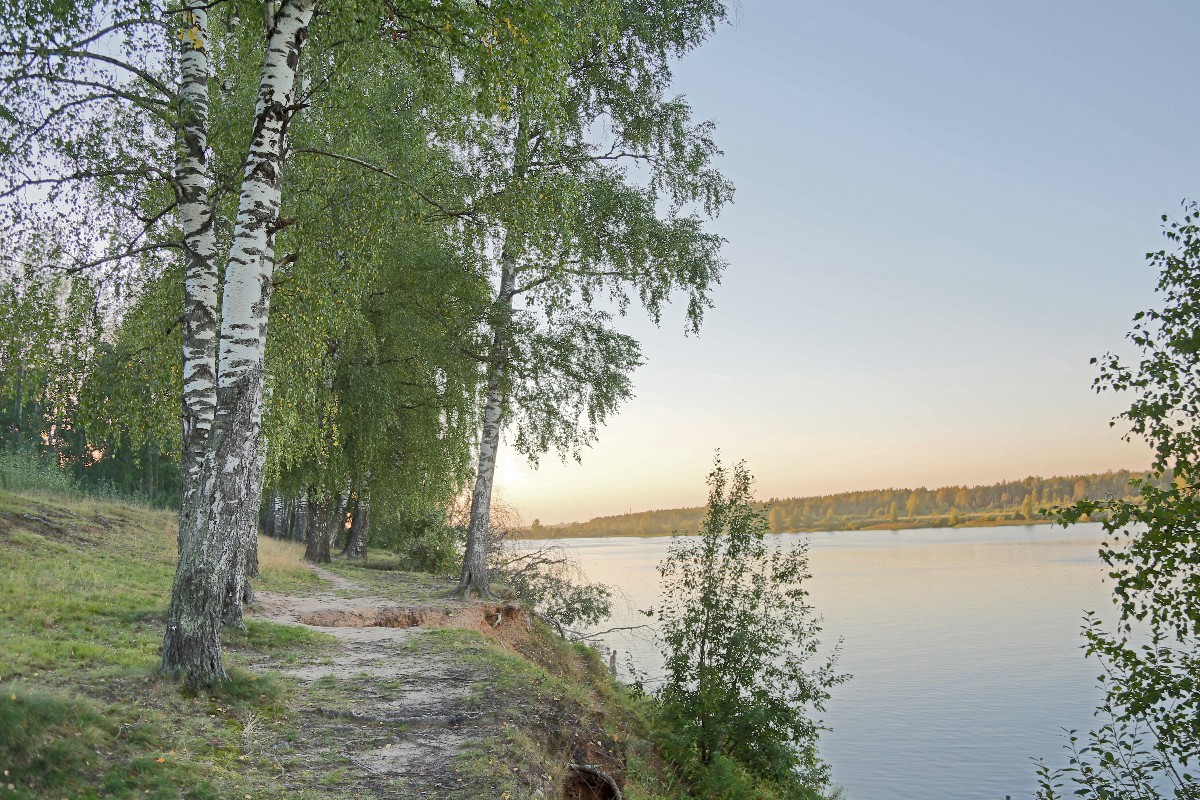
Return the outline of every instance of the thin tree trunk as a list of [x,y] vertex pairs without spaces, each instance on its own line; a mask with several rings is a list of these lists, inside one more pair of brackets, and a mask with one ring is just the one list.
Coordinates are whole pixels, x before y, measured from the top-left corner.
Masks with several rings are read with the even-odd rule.
[[285,500],[279,492],[275,491],[272,495],[270,523],[267,529],[272,537],[276,539],[284,539],[289,531],[288,525],[289,521],[290,503]]
[[339,494],[335,499],[333,512],[331,516],[330,529],[331,552],[337,551],[344,546],[344,542],[348,537],[348,532],[346,524],[350,506],[348,501]]
[[[493,323],[496,327],[493,337],[488,375],[488,390],[480,439],[478,465],[472,498],[467,539],[460,579],[456,593],[465,598],[473,592],[484,598],[490,597],[487,562],[490,528],[490,504],[494,483],[494,475],[500,435],[503,423],[504,396],[503,386],[507,364],[507,351],[505,338],[508,334],[507,324],[502,320]],[[512,287],[515,279],[513,258],[506,252],[502,256],[502,271],[499,303],[505,304],[498,316],[511,315]]]
[[295,511],[289,533],[289,539],[293,541],[305,541],[307,536],[308,522],[310,511],[307,495],[302,494],[294,501],[295,507]]
[[351,521],[350,531],[343,554],[347,559],[366,559],[370,530],[370,507],[369,494],[363,492],[358,498],[355,504]]
[[216,413],[202,472],[207,524],[193,528],[180,555],[163,647],[163,672],[182,676],[189,687],[207,686],[225,678],[219,635],[228,577],[242,549],[247,502],[255,512],[261,496],[261,473],[256,468],[262,410],[263,370],[271,282],[274,265],[274,234],[280,208],[286,125],[295,109],[295,85],[299,60],[316,0],[284,0],[269,27],[251,143],[245,165],[232,245],[225,274],[222,304]]
[[258,519],[258,526],[260,531],[265,535],[272,535],[274,528],[274,504],[275,492],[273,491],[268,494],[266,500],[262,504],[259,510]]
[[351,497],[349,480],[347,480],[345,489],[335,497],[334,510],[331,521],[330,535],[332,549],[336,549],[342,541],[342,536],[347,536],[346,523]]
[[314,563],[331,563],[330,536],[330,525],[334,508],[334,504],[330,498],[322,492],[318,494],[318,490],[311,490],[308,504],[309,508],[306,542],[305,560]]
[[[499,288],[491,322],[493,337],[488,364],[488,390],[480,439],[475,486],[473,490],[467,539],[460,579],[456,592],[460,597],[467,597],[473,592],[484,598],[490,597],[487,563],[490,528],[490,504],[494,483],[494,474],[505,405],[504,384],[507,367],[516,274],[516,243],[512,231],[506,231],[500,259],[501,271]],[[513,181],[518,182],[524,178],[528,162],[528,126],[522,113],[519,118],[514,145]]]

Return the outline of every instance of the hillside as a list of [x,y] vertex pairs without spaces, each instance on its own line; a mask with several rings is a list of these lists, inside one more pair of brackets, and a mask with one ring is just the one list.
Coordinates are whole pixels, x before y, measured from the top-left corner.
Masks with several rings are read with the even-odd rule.
[[[1123,470],[1081,475],[1025,478],[986,485],[859,491],[811,497],[773,498],[767,501],[772,532],[792,532],[915,528],[1035,523],[1048,521],[1040,511],[1087,498],[1126,497],[1131,479],[1146,477],[1146,473]],[[705,513],[703,506],[647,511],[593,518],[589,521],[550,526],[535,524],[518,532],[527,537],[644,536],[696,531]]]
[[630,796],[657,798],[657,766],[636,706],[612,679],[594,651],[561,641],[515,604],[460,603],[446,598],[447,582],[431,576],[339,564],[317,571],[299,562],[297,547],[262,539],[259,602],[244,631],[226,631],[225,644],[230,680],[211,693],[191,696],[155,676],[175,552],[173,515],[135,506],[0,492],[0,760],[4,798],[306,798],[524,798],[613,796],[587,766],[623,782],[628,764]]

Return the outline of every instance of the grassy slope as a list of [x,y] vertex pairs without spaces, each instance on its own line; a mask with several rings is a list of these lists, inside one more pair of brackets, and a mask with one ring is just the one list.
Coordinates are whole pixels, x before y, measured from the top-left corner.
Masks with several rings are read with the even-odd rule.
[[[319,651],[325,637],[309,631],[251,622],[246,632],[227,638],[232,681],[213,695],[187,697],[156,676],[166,602],[173,574],[175,520],[171,515],[130,506],[67,499],[0,493],[0,676],[0,749],[5,797],[98,797],[209,798],[237,796],[270,797],[275,771],[272,759],[250,756],[246,729],[286,719],[291,686],[272,675],[251,673],[245,666],[266,652],[294,657]],[[293,589],[317,582],[304,567],[275,565],[266,570],[262,585]]]
[[[330,763],[328,777],[298,794],[279,779],[288,769],[311,771],[310,756],[288,745],[311,739],[297,682],[271,670],[271,666],[320,657],[333,646],[327,636],[309,630],[249,620],[247,631],[225,636],[231,680],[214,693],[190,697],[156,675],[165,608],[173,573],[175,520],[170,514],[124,505],[0,492],[0,796],[7,798],[57,797],[224,798],[340,797],[337,765]],[[486,793],[466,796],[531,797],[541,777],[560,778],[579,734],[624,745],[630,758],[629,798],[656,798],[657,770],[633,703],[614,685],[593,652],[560,642],[536,625],[521,643],[503,643],[463,630],[432,631],[422,638],[423,646],[440,648],[490,674],[489,685],[476,692],[475,702],[496,722],[494,733],[463,756],[455,768]],[[285,549],[266,542],[260,588],[304,594],[321,583]],[[397,601],[429,597],[436,583],[415,576],[375,573],[374,588],[392,589]],[[366,579],[371,571],[342,566],[344,574]],[[351,690],[331,685],[330,693]]]

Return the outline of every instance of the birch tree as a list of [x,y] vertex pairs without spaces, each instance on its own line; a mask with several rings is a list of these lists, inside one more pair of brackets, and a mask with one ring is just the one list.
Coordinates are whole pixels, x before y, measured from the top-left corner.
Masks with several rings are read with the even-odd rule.
[[697,796],[713,796],[729,790],[740,773],[772,788],[780,797],[813,798],[828,796],[829,770],[817,751],[821,714],[833,688],[850,677],[836,671],[838,647],[827,657],[819,657],[821,624],[809,602],[807,541],[785,546],[777,537],[768,543],[769,519],[753,497],[753,478],[743,461],[726,468],[717,455],[708,477],[709,505],[697,536],[674,535],[666,557],[659,564],[663,596],[657,612],[666,679],[656,695],[664,718],[674,733],[666,756]]
[[216,351],[217,337],[218,255],[213,216],[212,177],[208,168],[209,84],[212,79],[207,3],[185,0],[181,9],[182,24],[179,37],[178,152],[174,181],[179,213],[184,270],[184,307],[182,317],[182,358],[181,505],[178,546],[181,555],[193,545],[189,540],[202,521],[201,472],[216,409]]
[[[221,677],[219,626],[226,578],[250,523],[246,508],[258,508],[262,363],[288,122],[302,104],[297,104],[297,70],[316,0],[272,0],[257,7],[263,12],[262,66],[248,154],[242,165],[241,189],[224,276],[219,339],[216,328],[217,267],[207,158],[208,90],[212,75],[207,5],[185,2],[178,12],[151,2],[104,3],[77,8],[35,0],[7,4],[5,32],[11,38],[0,47],[6,100],[19,108],[46,106],[30,119],[8,114],[4,140],[10,198],[51,186],[49,199],[39,207],[51,217],[60,245],[73,244],[70,269],[88,269],[170,247],[185,252],[183,512],[180,523],[180,559],[164,642],[163,667],[167,673],[185,673],[189,685],[208,684]],[[73,240],[64,234],[65,223],[105,206],[115,188],[119,204],[107,229],[88,228]],[[170,190],[174,198],[148,214],[147,197]],[[162,230],[171,212],[177,212],[182,236]],[[51,144],[49,166],[33,157]],[[19,223],[34,203],[14,206]],[[177,59],[163,45],[178,38]]]
[[452,163],[426,145],[431,117],[448,115],[450,109],[437,103],[439,85],[454,79],[450,71],[415,62],[402,49],[384,48],[371,60],[378,68],[369,75],[337,73],[323,83],[321,104],[292,128],[295,158],[290,179],[300,188],[285,201],[284,217],[298,220],[286,233],[291,248],[303,255],[277,278],[277,324],[266,358],[272,394],[266,418],[271,433],[266,480],[286,494],[342,495],[347,515],[357,509],[353,550],[361,553],[367,508],[389,520],[445,506],[460,487],[467,471],[466,446],[478,380],[474,365],[462,355],[462,340],[470,337],[484,289],[451,232],[457,217],[432,203],[427,190]]
[[[180,558],[164,640],[163,669],[196,687],[222,678],[219,629],[223,609],[240,601],[236,568],[251,537],[261,495],[265,355],[277,236],[291,222],[280,214],[289,127],[328,73],[372,67],[343,60],[344,45],[373,40],[408,51],[454,75],[463,63],[485,78],[480,87],[538,78],[560,50],[565,28],[552,9],[515,3],[444,5],[386,3],[328,7],[319,27],[331,34],[308,76],[315,90],[302,90],[300,69],[316,0],[269,0],[265,3],[185,4],[179,8],[132,0],[78,6],[40,0],[12,0],[0,6],[0,101],[4,107],[1,151],[7,183],[1,199],[17,199],[7,209],[19,236],[51,239],[69,270],[102,269],[107,265],[151,267],[149,276],[131,268],[127,274],[143,282],[160,274],[163,266],[143,259],[173,253],[185,257],[185,314],[183,384],[186,511],[181,515]],[[250,143],[237,158],[221,160],[222,148],[213,146],[212,88],[235,98],[243,84],[225,79],[250,53],[260,62],[252,112],[247,108]],[[239,197],[227,235],[217,210],[234,187]],[[504,29],[515,46],[495,49],[493,39]],[[326,157],[361,160],[323,148]],[[484,91],[481,105],[496,104],[491,91]],[[213,35],[216,17],[223,19],[224,33]]]
[[182,407],[184,513],[180,523],[181,543],[189,525],[199,461],[212,418],[215,399],[216,242],[212,225],[213,182],[206,166],[210,70],[207,5],[188,1],[175,10],[155,2],[121,0],[71,6],[30,0],[4,3],[0,48],[0,96],[7,112],[2,127],[5,211],[18,242],[44,242],[57,255],[51,264],[25,265],[43,270],[92,271],[136,289],[162,272],[162,259],[182,252],[186,266],[183,350],[187,380]]
[[487,234],[476,239],[480,256],[493,273],[493,304],[485,320],[482,346],[476,353],[487,382],[468,535],[458,592],[487,596],[489,580],[486,565],[489,509],[501,432],[508,427],[518,451],[533,459],[548,449],[575,456],[594,440],[598,426],[631,394],[630,372],[642,361],[636,341],[612,328],[613,313],[623,314],[635,298],[657,323],[667,302],[677,293],[685,296],[687,329],[696,333],[721,272],[720,237],[706,231],[702,220],[715,216],[732,195],[732,187],[710,163],[717,153],[710,124],[692,122],[690,107],[680,98],[668,97],[672,60],[699,44],[725,14],[724,4],[664,1],[650,4],[624,3],[576,8],[579,36],[562,66],[561,80],[544,85],[512,84],[505,87],[506,113],[479,121],[481,145],[468,168],[477,184],[475,211],[485,222]]
[[245,549],[247,532],[256,529],[261,496],[262,455],[260,441],[265,348],[285,156],[286,127],[297,110],[298,69],[316,0],[284,0],[276,7],[274,1],[266,3],[266,39],[251,139],[244,167],[237,213],[222,286],[220,335],[218,340],[216,398],[212,427],[200,474],[203,503],[198,506],[190,533],[180,537],[181,549],[163,646],[162,667],[165,673],[182,675],[188,685],[208,685],[223,678],[220,631],[224,603],[240,603],[241,597],[227,598],[228,578]]

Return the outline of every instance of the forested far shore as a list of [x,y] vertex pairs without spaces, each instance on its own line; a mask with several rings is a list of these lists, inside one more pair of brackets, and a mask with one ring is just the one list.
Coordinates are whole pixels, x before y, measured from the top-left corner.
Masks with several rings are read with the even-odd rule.
[[[1044,511],[1083,500],[1132,499],[1130,480],[1149,478],[1149,472],[1120,470],[1091,474],[1027,478],[971,487],[959,485],[932,488],[897,488],[857,491],[809,497],[772,498],[766,502],[772,532],[797,532],[978,526],[1051,522]],[[515,533],[527,538],[617,536],[648,536],[697,532],[706,509],[699,507],[660,509],[594,518],[588,521],[543,526],[538,519]]]

